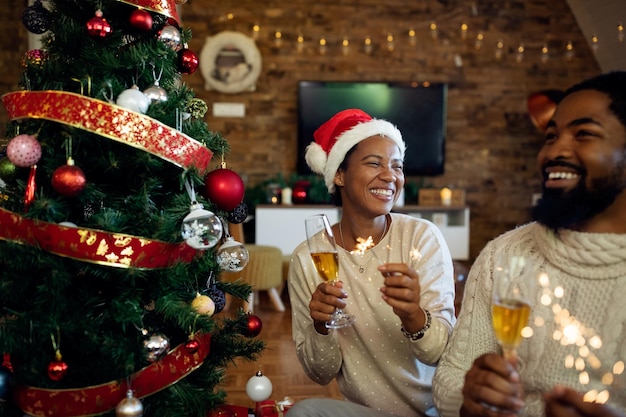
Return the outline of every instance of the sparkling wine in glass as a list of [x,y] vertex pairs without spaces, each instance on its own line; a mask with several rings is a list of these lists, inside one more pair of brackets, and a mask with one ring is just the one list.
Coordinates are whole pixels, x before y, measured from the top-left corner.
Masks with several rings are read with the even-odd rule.
[[500,256],[497,263],[493,274],[492,321],[496,337],[503,350],[503,356],[512,362],[517,356],[516,351],[522,339],[522,329],[528,325],[531,308],[531,301],[535,291],[536,277],[531,272],[531,266],[526,258],[522,256]]
[[[321,279],[332,284],[338,281],[338,273],[339,267],[337,249],[333,233],[328,219],[325,214],[318,214],[305,219],[306,235],[310,253],[317,271]],[[325,323],[326,327],[332,329],[337,329],[352,325],[354,318],[337,308],[332,315],[331,319]]]

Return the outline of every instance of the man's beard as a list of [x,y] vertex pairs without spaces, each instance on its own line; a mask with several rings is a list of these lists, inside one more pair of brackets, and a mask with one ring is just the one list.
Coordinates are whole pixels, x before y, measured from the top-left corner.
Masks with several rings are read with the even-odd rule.
[[587,220],[604,211],[614,202],[616,198],[626,187],[626,182],[623,176],[624,170],[624,161],[616,168],[611,176],[597,179],[592,181],[591,190],[586,187],[585,182],[586,173],[582,173],[577,186],[570,190],[543,188],[543,195],[531,212],[533,219],[555,231],[562,228],[570,228]]

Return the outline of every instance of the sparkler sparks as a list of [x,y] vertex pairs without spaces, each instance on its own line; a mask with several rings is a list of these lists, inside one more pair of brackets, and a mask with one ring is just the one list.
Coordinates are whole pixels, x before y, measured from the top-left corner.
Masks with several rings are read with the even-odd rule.
[[[606,403],[611,395],[609,388],[614,394],[623,391],[623,384],[624,362],[620,360],[611,366],[604,364],[596,354],[603,345],[602,339],[597,335],[593,329],[585,325],[559,304],[558,300],[563,298],[566,290],[560,286],[551,289],[548,274],[542,273],[539,278],[539,282],[542,288],[542,293],[540,299],[541,304],[552,309],[556,328],[552,334],[552,339],[564,346],[577,346],[577,352],[566,356],[564,362],[565,368],[572,369],[578,372],[578,380],[581,385],[590,385],[592,373],[597,375],[601,384],[608,388],[603,390],[589,389],[584,395],[584,402]],[[535,320],[534,324],[538,327],[544,325],[543,320]]]

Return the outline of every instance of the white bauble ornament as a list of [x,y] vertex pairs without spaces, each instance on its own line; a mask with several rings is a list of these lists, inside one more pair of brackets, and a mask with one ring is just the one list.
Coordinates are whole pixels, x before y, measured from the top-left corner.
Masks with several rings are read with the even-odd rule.
[[273,387],[271,380],[262,374],[260,370],[256,374],[249,379],[246,385],[246,392],[250,399],[256,402],[260,402],[266,400],[271,396]]
[[118,404],[115,409],[117,417],[141,417],[143,414],[143,407],[142,402],[138,399],[134,397],[132,390],[128,390],[126,397],[122,400]]
[[221,220],[212,212],[204,209],[202,204],[196,203],[191,205],[190,212],[183,220],[181,228],[181,235],[188,245],[195,249],[202,250],[211,248],[216,245],[222,236],[223,228]]
[[68,227],[72,227],[76,228],[78,227],[75,223],[67,221],[66,221],[58,223],[61,226]]
[[226,240],[220,247],[217,253],[217,260],[220,267],[223,271],[232,272],[239,272],[243,270],[248,263],[249,259],[249,254],[244,245],[233,238],[229,236]]
[[116,100],[116,104],[127,109],[140,113],[145,114],[148,108],[151,103],[151,99],[147,96],[143,92],[139,90],[138,86],[134,85],[132,87],[121,92]]

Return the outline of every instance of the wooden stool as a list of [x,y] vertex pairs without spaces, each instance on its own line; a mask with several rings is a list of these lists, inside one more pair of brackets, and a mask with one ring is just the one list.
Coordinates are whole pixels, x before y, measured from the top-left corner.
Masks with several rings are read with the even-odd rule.
[[239,278],[246,283],[252,286],[252,291],[248,299],[244,304],[244,310],[252,312],[255,305],[258,305],[258,291],[267,291],[270,299],[277,311],[285,311],[285,307],[281,299],[279,288],[281,292],[284,286],[283,269],[283,257],[281,249],[273,246],[265,245],[246,244],[244,241],[243,227],[241,223],[237,224],[229,223],[229,228],[231,236],[237,241],[243,244],[248,251],[249,255],[249,261],[245,268],[240,272],[235,273],[231,272],[223,272],[219,278],[232,282]]
[[277,288],[283,288],[283,258],[282,251],[277,247],[264,245],[244,244],[249,253],[249,261],[246,267],[241,272],[240,278],[245,282],[251,285],[253,289],[247,301],[244,305],[244,309],[251,311],[258,302],[257,296],[259,291],[266,290],[276,310],[281,311],[286,311]]

